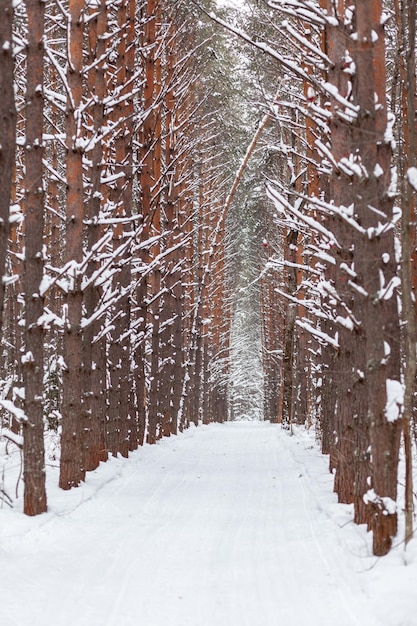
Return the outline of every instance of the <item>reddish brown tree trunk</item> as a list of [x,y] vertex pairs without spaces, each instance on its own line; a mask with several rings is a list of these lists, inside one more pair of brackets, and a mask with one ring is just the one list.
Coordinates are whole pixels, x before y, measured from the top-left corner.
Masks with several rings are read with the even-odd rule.
[[94,276],[101,266],[97,259],[99,252],[93,252],[103,234],[103,230],[98,221],[102,204],[102,186],[101,179],[104,153],[101,135],[104,121],[105,76],[104,69],[106,45],[104,37],[107,22],[105,0],[101,0],[99,6],[91,9],[95,19],[89,19],[88,30],[91,68],[88,75],[88,90],[94,101],[91,112],[92,140],[94,144],[91,154],[89,196],[86,202],[87,234],[87,245],[91,255],[87,268],[88,285],[84,291],[85,318],[92,321],[83,330],[83,377],[84,389],[83,394],[85,425],[84,465],[87,471],[91,471],[108,458],[105,447],[106,413],[107,409],[105,392],[106,384],[105,376],[106,370],[106,342],[104,337],[98,338],[103,323],[103,319],[93,319],[101,300],[101,288],[94,282]]
[[110,195],[114,209],[114,215],[118,220],[113,229],[113,238],[114,260],[119,269],[114,279],[114,288],[118,293],[116,306],[112,313],[114,320],[113,329],[110,335],[110,344],[108,352],[110,381],[108,392],[109,446],[113,455],[120,453],[127,458],[129,450],[129,433],[132,417],[130,375],[130,326],[131,240],[132,191],[131,182],[131,141],[132,129],[131,122],[127,123],[126,114],[132,112],[132,108],[124,98],[132,88],[131,84],[125,86],[126,80],[131,79],[127,72],[126,55],[131,42],[132,33],[129,27],[131,19],[131,2],[121,4],[118,10],[118,25],[122,35],[118,46],[115,67],[114,86],[118,100],[112,116],[118,132],[114,141],[114,171],[117,176]]
[[61,441],[61,459],[59,484],[61,488],[66,489],[76,486],[84,479],[85,473],[83,464],[82,375],[82,333],[81,329],[83,294],[81,287],[82,277],[78,267],[83,257],[83,240],[84,200],[82,156],[82,148],[80,144],[82,129],[81,113],[83,69],[83,18],[84,0],[69,0],[68,42],[68,65],[67,78],[69,89],[69,95],[67,103],[66,150],[66,173],[67,185],[66,208],[66,238],[65,261],[71,266],[67,271],[66,316],[63,345],[65,366],[63,376],[62,432]]
[[169,46],[166,53],[166,74],[165,119],[166,136],[164,149],[165,155],[165,193],[163,230],[167,233],[164,238],[165,248],[171,251],[166,259],[163,302],[160,313],[161,323],[161,365],[160,374],[163,384],[160,393],[160,411],[164,435],[177,434],[179,409],[182,384],[182,278],[181,272],[182,252],[178,246],[181,236],[178,213],[178,167],[176,161],[176,153],[178,149],[176,127],[177,123],[176,106],[176,99],[174,87],[176,56],[174,48],[175,39],[171,39],[174,29],[172,23],[168,34]]
[[23,455],[24,459],[24,512],[28,515],[36,515],[47,511],[45,481],[44,427],[43,418],[43,377],[44,373],[43,356],[43,340],[44,334],[42,318],[44,298],[40,290],[43,274],[44,193],[42,184],[43,174],[43,95],[41,87],[44,83],[43,74],[44,2],[37,0],[28,0],[26,6],[28,21],[27,70],[26,91],[25,191],[24,206],[26,229],[23,286],[25,297],[25,354],[23,360],[23,374],[25,390],[25,411]]
[[[370,3],[365,0],[357,0],[355,4],[356,10],[357,40],[355,48],[355,59],[357,76],[355,97],[359,108],[358,118],[354,130],[354,146],[360,155],[366,175],[355,181],[355,209],[358,221],[367,232],[356,244],[355,265],[359,281],[367,293],[366,298],[360,300],[361,318],[365,338],[366,362],[365,378],[368,391],[368,411],[373,473],[373,490],[368,497],[372,510],[373,546],[375,555],[382,555],[388,552],[397,529],[397,516],[395,505],[397,494],[397,477],[401,420],[398,412],[391,415],[387,408],[387,387],[399,386],[400,365],[399,354],[400,337],[395,289],[391,294],[383,293],[382,278],[386,288],[396,271],[393,227],[377,234],[381,218],[374,210],[375,205],[387,223],[391,223],[393,199],[388,192],[391,176],[391,146],[384,137],[387,124],[387,115],[385,93],[385,43],[383,26],[381,22],[382,1],[376,0]],[[391,355],[386,357],[386,345]]]
[[[339,502],[352,503],[354,498],[355,467],[354,462],[354,426],[353,417],[356,398],[353,392],[355,383],[355,372],[362,369],[361,364],[353,358],[356,334],[341,324],[336,326],[339,339],[339,347],[334,359],[334,379],[337,391],[337,399],[332,429],[334,434],[331,451],[332,463],[336,471],[334,488],[338,496]],[[329,181],[329,195],[336,208],[349,206],[351,202],[351,187],[349,179],[337,167],[342,158],[348,158],[352,147],[352,131],[350,125],[339,118],[340,106],[337,99],[332,99],[331,140],[332,154],[336,163]],[[341,320],[346,318],[350,322],[348,311],[352,311],[353,299],[348,284],[349,277],[343,267],[352,267],[353,229],[337,216],[331,218],[331,226],[339,245],[333,251],[335,265],[330,271],[337,293],[338,299],[335,305],[337,314]],[[328,8],[339,21],[338,26],[327,26],[327,53],[333,63],[329,71],[329,82],[336,87],[339,93],[344,95],[349,92],[349,75],[343,70],[346,64],[347,44],[350,34],[343,25],[346,5],[344,0],[339,0],[337,4],[328,3]]]

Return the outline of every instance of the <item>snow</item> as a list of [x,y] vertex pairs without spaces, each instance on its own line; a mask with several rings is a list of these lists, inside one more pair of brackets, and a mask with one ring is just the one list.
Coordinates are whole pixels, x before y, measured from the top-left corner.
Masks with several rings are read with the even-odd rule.
[[14,416],[16,420],[22,422],[27,421],[27,417],[23,410],[19,407],[15,406],[13,402],[9,400],[3,399],[4,400],[0,400],[0,406]]
[[415,167],[410,167],[407,171],[407,178],[409,183],[416,192],[417,190],[417,168]]
[[21,363],[24,364],[29,363],[33,363],[35,359],[34,358],[33,354],[31,351],[27,351],[24,355],[21,356]]
[[385,300],[389,300],[392,296],[395,290],[395,289],[399,288],[401,284],[401,280],[399,276],[395,276],[390,279],[387,285],[383,285],[378,292],[378,298]]
[[395,149],[395,141],[393,132],[393,128],[395,123],[395,116],[392,112],[388,112],[387,119],[388,117],[387,126],[384,136],[384,142],[391,145],[392,149]]
[[403,384],[399,381],[390,379],[386,379],[386,392],[387,396],[385,412],[387,421],[392,422],[396,421],[401,415],[402,409],[404,402],[404,388]]
[[336,323],[341,325],[344,327],[349,330],[353,330],[354,328],[354,324],[351,318],[347,317],[339,316],[337,316],[335,320]]
[[381,166],[377,163],[375,166],[373,174],[374,174],[375,178],[380,178],[384,173],[384,172]]
[[355,271],[346,263],[342,262],[341,264],[340,262],[340,269],[348,274],[350,277],[355,278],[357,277],[357,275]]
[[352,287],[356,292],[364,297],[368,297],[368,293],[367,292],[362,286],[357,283],[356,283],[353,281],[349,280],[348,283],[348,285]]
[[369,489],[363,497],[366,503],[373,503],[381,508],[389,514],[394,515],[397,511],[397,504],[392,498],[388,497],[381,497],[376,493],[374,489]]
[[[293,436],[276,425],[262,422],[240,422],[189,428],[185,433],[139,449],[128,459],[113,459],[89,474],[83,486],[65,493],[57,488],[57,462],[48,457],[47,477],[50,512],[31,519],[21,513],[21,498],[0,511],[1,590],[0,623],[6,626],[183,626],[339,626],[417,626],[415,595],[417,541],[410,541],[405,568],[403,547],[396,548],[383,560],[371,556],[371,536],[364,527],[352,524],[352,506],[338,504],[328,469],[328,459],[320,454],[312,432],[296,427]],[[5,484],[8,493],[14,495],[15,485]]]
[[0,431],[0,435],[5,438],[9,440],[14,442],[19,448],[23,447],[23,436],[17,434],[9,429],[2,427]]
[[9,223],[13,223],[17,222],[18,223],[22,222],[24,217],[23,214],[22,210],[21,205],[15,203],[10,206],[10,208]]

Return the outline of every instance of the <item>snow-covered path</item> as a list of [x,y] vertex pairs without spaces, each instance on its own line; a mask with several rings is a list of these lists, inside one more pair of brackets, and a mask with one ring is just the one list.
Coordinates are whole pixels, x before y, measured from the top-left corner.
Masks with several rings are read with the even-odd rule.
[[407,621],[390,621],[390,606],[381,609],[381,595],[387,587],[374,573],[365,531],[349,524],[350,509],[336,504],[324,460],[305,436],[292,437],[271,424],[244,422],[191,429],[184,434],[138,450],[129,460],[113,460],[89,475],[85,485],[66,494],[52,488],[49,513],[31,520],[15,510],[0,510],[0,590],[0,625],[5,626],[370,626],[417,624],[415,614]]

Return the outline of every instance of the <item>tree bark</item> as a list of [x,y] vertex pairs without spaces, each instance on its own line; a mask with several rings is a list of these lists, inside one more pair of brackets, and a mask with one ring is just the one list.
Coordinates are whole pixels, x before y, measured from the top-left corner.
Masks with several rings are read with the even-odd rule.
[[[400,195],[402,214],[401,230],[402,238],[402,253],[401,270],[402,288],[401,293],[402,301],[404,368],[404,397],[403,430],[405,462],[405,545],[412,538],[414,505],[413,490],[413,474],[411,429],[413,422],[413,403],[416,385],[416,321],[415,298],[415,252],[415,205],[413,192],[415,192],[410,183],[409,174],[416,165],[416,115],[415,111],[416,97],[415,52],[416,38],[416,2],[407,0],[394,2],[399,43],[398,62],[400,77],[400,93],[401,113],[399,117],[400,129],[399,165],[400,187]],[[415,436],[417,431],[414,423]]]
[[372,510],[373,546],[375,555],[382,555],[388,552],[397,529],[397,514],[395,506],[397,494],[397,477],[401,423],[401,416],[399,410],[392,416],[387,406],[387,389],[400,384],[400,366],[399,351],[400,339],[396,291],[384,292],[396,273],[393,227],[387,228],[379,234],[378,228],[382,218],[374,210],[375,204],[387,223],[392,225],[392,210],[393,200],[388,191],[391,178],[391,147],[384,137],[387,124],[387,117],[385,93],[385,49],[383,25],[381,23],[382,1],[375,0],[371,4],[365,0],[357,0],[355,4],[356,12],[357,39],[355,47],[355,58],[357,77],[355,84],[355,100],[360,107],[353,134],[354,148],[359,155],[364,174],[361,179],[355,179],[355,212],[358,222],[367,232],[356,242],[355,265],[359,284],[365,289],[366,297],[359,299],[360,317],[364,332],[366,356],[365,380],[368,392],[368,413],[373,472],[372,479],[373,491],[368,494],[368,501]]
[[84,0],[69,0],[68,39],[68,64],[67,79],[69,91],[67,106],[66,145],[66,174],[67,184],[66,207],[66,238],[65,259],[69,267],[67,271],[66,316],[63,345],[65,366],[63,374],[63,388],[61,458],[59,484],[62,489],[68,489],[78,485],[85,477],[83,450],[82,389],[82,332],[81,328],[83,295],[81,285],[82,277],[79,270],[79,265],[83,258],[83,222],[84,218],[83,155],[81,144],[82,132],[81,108],[83,89],[83,46]]
[[113,215],[118,221],[113,227],[113,238],[114,262],[119,270],[114,278],[114,288],[117,293],[117,301],[112,313],[114,321],[108,352],[109,364],[108,413],[110,431],[109,446],[113,455],[121,454],[127,458],[129,450],[129,432],[133,415],[130,396],[130,318],[131,314],[130,299],[131,269],[131,219],[132,214],[131,179],[131,123],[127,122],[126,114],[132,112],[132,108],[129,104],[129,97],[125,102],[123,97],[129,95],[128,90],[132,90],[133,84],[124,85],[132,77],[127,74],[126,57],[132,34],[130,28],[131,14],[131,2],[121,4],[118,8],[117,17],[121,36],[118,44],[114,72],[114,86],[117,101],[112,116],[118,130],[114,142],[113,166],[116,177],[110,196],[113,208]]
[[[102,294],[101,289],[94,280],[94,274],[99,269],[98,252],[93,252],[103,234],[103,230],[98,221],[103,202],[101,177],[103,169],[104,150],[101,134],[104,121],[105,75],[104,67],[106,46],[105,37],[107,21],[105,0],[100,0],[100,4],[89,9],[95,15],[88,23],[88,29],[90,56],[90,69],[88,75],[88,90],[93,102],[91,113],[92,139],[94,145],[91,151],[90,180],[86,204],[87,234],[87,246],[91,256],[86,271],[88,285],[84,291],[85,319],[92,319],[100,304]],[[83,398],[85,426],[84,464],[86,471],[94,470],[100,462],[107,460],[105,445],[106,413],[107,409],[105,392],[106,384],[105,376],[106,370],[106,341],[104,337],[97,339],[103,323],[100,318],[90,322],[83,332]]]
[[[14,93],[14,69],[12,28],[13,18],[13,0],[5,0],[1,3],[0,12],[0,44],[1,56],[0,89],[1,96],[0,103],[0,187],[1,191],[0,198],[0,276],[4,276],[9,233],[9,217],[16,148],[16,111]],[[5,287],[4,281],[0,281],[0,334],[2,334]]]
[[45,512],[47,507],[45,480],[44,426],[43,417],[43,401],[44,353],[43,346],[44,332],[42,319],[44,298],[41,289],[43,273],[44,197],[43,182],[43,91],[44,77],[43,73],[44,3],[39,0],[28,0],[26,6],[28,21],[27,73],[25,105],[26,119],[25,164],[26,169],[24,206],[26,230],[23,281],[23,286],[25,297],[25,354],[23,360],[23,375],[25,390],[25,412],[23,453],[24,463],[24,513],[32,516]]

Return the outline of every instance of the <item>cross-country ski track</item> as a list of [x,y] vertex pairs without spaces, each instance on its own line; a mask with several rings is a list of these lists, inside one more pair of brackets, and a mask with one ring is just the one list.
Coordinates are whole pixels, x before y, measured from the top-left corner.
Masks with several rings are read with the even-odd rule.
[[259,422],[240,422],[196,427],[151,446],[145,445],[128,459],[113,459],[88,475],[85,485],[64,493],[57,488],[57,467],[48,469],[49,513],[30,519],[19,510],[21,497],[13,509],[3,507],[0,513],[0,626],[417,626],[416,549],[414,540],[407,555],[409,563],[406,567],[401,546],[382,560],[371,556],[371,538],[365,528],[353,525],[351,506],[337,504],[327,467],[328,459],[320,454],[312,434],[298,428],[293,436],[276,425]]

